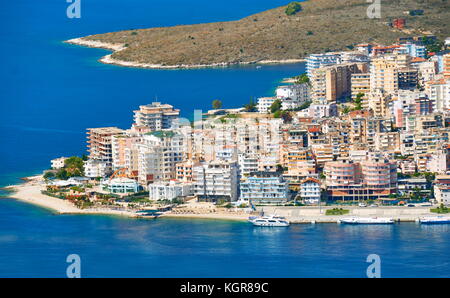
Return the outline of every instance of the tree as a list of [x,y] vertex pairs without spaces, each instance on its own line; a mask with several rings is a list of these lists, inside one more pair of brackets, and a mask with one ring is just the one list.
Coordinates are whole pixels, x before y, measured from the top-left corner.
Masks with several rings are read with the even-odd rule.
[[66,158],[65,165],[64,169],[65,168],[69,176],[69,177],[78,176],[82,176],[84,173],[84,162],[82,158],[75,156],[74,156],[67,159]]
[[310,83],[310,80],[306,73],[305,73],[295,78],[297,79],[296,84]]
[[216,99],[216,100],[213,101],[212,104],[213,109],[221,109],[222,107],[222,103],[221,101]]
[[341,112],[344,114],[348,114],[349,113],[351,109],[347,106],[343,106]]
[[289,16],[290,16],[294,15],[302,10],[302,7],[299,2],[291,2],[286,8],[285,13]]
[[56,178],[62,180],[67,180],[69,177],[69,175],[66,169],[64,168],[62,169],[60,169],[56,174]]
[[45,173],[43,177],[46,181],[47,180],[50,179],[55,178],[55,173],[50,171],[49,171]]
[[358,93],[353,103],[354,103],[355,107],[354,110],[358,110],[356,111],[362,110],[362,103],[363,99],[362,98],[366,95],[363,93]]
[[244,106],[245,111],[248,112],[254,112],[256,109],[257,105],[253,100],[253,98],[251,98],[249,103],[245,105]]
[[280,99],[276,99],[273,103],[270,108],[270,112],[272,113],[276,113],[276,112],[281,110],[282,104],[281,100]]

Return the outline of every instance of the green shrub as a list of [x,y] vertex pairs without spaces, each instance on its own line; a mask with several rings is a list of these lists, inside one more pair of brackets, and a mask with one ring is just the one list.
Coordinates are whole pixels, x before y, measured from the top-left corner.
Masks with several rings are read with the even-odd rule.
[[330,216],[333,215],[345,215],[349,213],[349,210],[344,209],[340,208],[333,208],[335,209],[331,209],[326,211],[326,215]]
[[294,15],[302,10],[302,8],[299,2],[291,2],[287,7],[285,11],[288,16],[290,16]]

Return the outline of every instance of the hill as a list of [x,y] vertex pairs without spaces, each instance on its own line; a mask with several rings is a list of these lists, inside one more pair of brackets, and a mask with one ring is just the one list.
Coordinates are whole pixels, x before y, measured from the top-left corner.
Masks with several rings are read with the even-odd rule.
[[[286,6],[277,8],[256,14],[237,21],[157,28],[130,30],[89,36],[69,42],[98,47],[109,48],[115,51],[112,55],[105,57],[102,61],[130,66],[153,67],[185,67],[270,61],[294,60],[303,58],[309,54],[338,50],[347,50],[356,44],[363,42],[376,42],[388,44],[394,42],[398,37],[423,34],[426,30],[442,38],[449,36],[450,5],[448,0],[401,0],[381,1],[381,19],[369,19],[366,12],[369,5],[365,0],[310,0],[301,3],[302,10],[291,15],[286,14]],[[407,30],[400,31],[389,27],[387,23],[397,17],[406,18]],[[412,16],[407,13],[412,10],[423,10],[425,14]]]

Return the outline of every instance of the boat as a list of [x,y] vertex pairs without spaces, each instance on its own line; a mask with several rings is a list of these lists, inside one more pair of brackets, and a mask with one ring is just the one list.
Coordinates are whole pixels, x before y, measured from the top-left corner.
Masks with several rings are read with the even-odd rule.
[[434,224],[450,224],[450,217],[440,216],[436,216],[434,217],[428,217],[419,219],[419,222],[422,224],[429,224],[427,225]]
[[148,218],[155,219],[162,215],[164,213],[157,210],[141,210],[136,212],[136,216],[140,218]]
[[394,224],[394,220],[390,218],[379,218],[375,217],[371,218],[363,218],[353,217],[351,218],[344,218],[339,220],[338,223],[347,224],[355,224],[353,225],[360,224]]
[[249,218],[249,222],[253,224],[254,226],[269,227],[286,227],[290,225],[289,221],[288,221],[283,217],[279,216],[271,215],[269,216],[251,217]]

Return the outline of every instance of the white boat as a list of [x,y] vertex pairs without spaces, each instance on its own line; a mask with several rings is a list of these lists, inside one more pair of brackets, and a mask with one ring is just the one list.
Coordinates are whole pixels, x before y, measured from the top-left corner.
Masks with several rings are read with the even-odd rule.
[[450,224],[450,217],[440,216],[436,216],[434,217],[430,217],[422,218],[418,221],[422,224]]
[[249,222],[251,222],[254,226],[269,227],[286,227],[290,225],[289,221],[287,221],[284,217],[272,215],[271,216],[251,217],[249,218]]
[[344,224],[355,224],[353,225],[360,224],[394,224],[394,220],[390,218],[379,218],[375,217],[371,218],[365,218],[353,217],[351,218],[347,218],[341,219],[337,222]]

